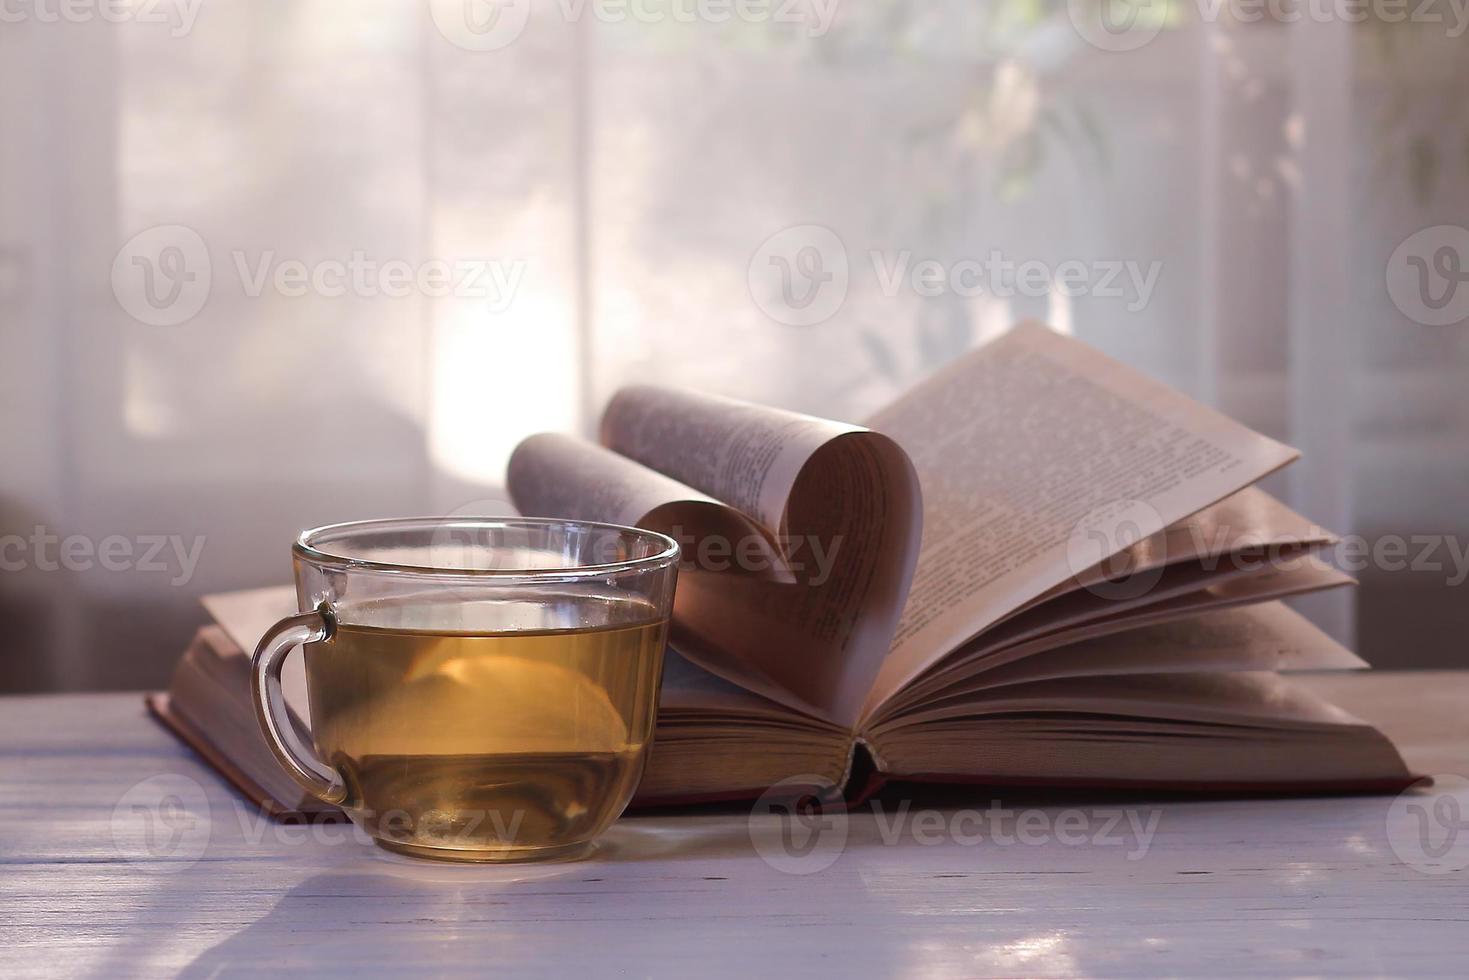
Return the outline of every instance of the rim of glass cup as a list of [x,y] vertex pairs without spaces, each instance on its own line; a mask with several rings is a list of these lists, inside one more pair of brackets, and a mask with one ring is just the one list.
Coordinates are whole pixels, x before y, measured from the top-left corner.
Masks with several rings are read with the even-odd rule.
[[[517,518],[411,517],[342,522],[302,530],[292,547],[293,554],[318,564],[335,568],[437,578],[511,579],[542,578],[569,579],[592,578],[672,564],[679,559],[680,547],[673,538],[655,531],[607,522],[552,518]],[[452,568],[429,565],[388,562],[336,554],[320,549],[320,538],[387,529],[438,531],[445,528],[464,527],[480,528],[549,527],[553,526],[607,530],[645,539],[663,546],[653,554],[621,561],[595,564],[509,568]]]

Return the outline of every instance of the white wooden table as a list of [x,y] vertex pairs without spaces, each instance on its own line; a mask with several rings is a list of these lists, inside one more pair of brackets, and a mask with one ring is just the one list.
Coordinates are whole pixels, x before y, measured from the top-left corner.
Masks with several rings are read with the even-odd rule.
[[[862,812],[828,828],[808,855],[778,848],[781,819],[732,813],[624,819],[595,858],[573,864],[492,868],[416,862],[355,841],[344,827],[313,831],[262,823],[211,772],[146,716],[137,695],[0,698],[0,976],[240,975],[268,969],[286,975],[438,974],[458,970],[501,974],[674,976],[903,975],[924,976],[1320,973],[1461,974],[1469,965],[1469,870],[1434,874],[1404,804],[1439,801],[1434,790],[1407,801],[1381,797],[1212,801],[1055,799],[1022,818],[1023,800],[1003,798],[1014,820],[990,816],[990,800],[925,816]],[[1316,678],[1314,686],[1393,733],[1420,771],[1469,772],[1469,673]],[[1111,812],[1128,809],[1156,830],[1145,848],[1124,819],[1104,835]],[[1469,819],[1469,792],[1456,783],[1447,797]],[[1469,862],[1469,826],[1446,863]],[[997,827],[1010,842],[975,838]]]

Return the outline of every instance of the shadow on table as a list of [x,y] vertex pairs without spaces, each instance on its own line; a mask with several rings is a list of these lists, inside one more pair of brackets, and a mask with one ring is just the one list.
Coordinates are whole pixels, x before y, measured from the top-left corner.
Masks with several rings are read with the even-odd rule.
[[[715,966],[716,950],[740,950],[740,968],[789,968],[792,946],[806,946],[799,955],[819,959],[842,949],[818,950],[803,927],[835,920],[840,932],[872,918],[872,902],[855,875],[792,877],[757,857],[745,820],[694,820],[686,826],[639,826],[639,820],[622,821],[609,832],[592,857],[578,862],[496,866],[426,862],[367,847],[339,868],[311,876],[288,890],[265,915],[201,954],[181,972],[183,977],[212,977],[267,970],[440,973],[465,971],[621,972],[633,975],[698,974]],[[862,964],[880,973],[893,965],[863,953]],[[838,913],[829,899],[832,886],[844,890]],[[752,943],[752,926],[778,941]]]

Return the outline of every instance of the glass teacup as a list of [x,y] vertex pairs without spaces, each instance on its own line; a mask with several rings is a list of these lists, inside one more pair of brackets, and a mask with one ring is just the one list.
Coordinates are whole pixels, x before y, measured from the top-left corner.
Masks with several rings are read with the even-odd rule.
[[[300,614],[277,623],[255,650],[253,690],[257,717],[279,762],[311,794],[340,806],[383,847],[419,856],[478,861],[534,860],[578,856],[622,813],[637,787],[651,742],[679,555],[678,544],[661,534],[613,525],[564,520],[427,518],[339,524],[303,532],[293,549]],[[280,669],[287,652],[303,643],[314,755],[297,742],[281,696]]]

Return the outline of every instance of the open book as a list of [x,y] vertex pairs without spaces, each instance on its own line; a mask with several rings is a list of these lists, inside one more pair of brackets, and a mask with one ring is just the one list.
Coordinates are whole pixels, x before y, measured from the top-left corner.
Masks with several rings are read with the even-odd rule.
[[[635,386],[618,392],[603,414],[599,444],[557,434],[534,435],[516,448],[506,484],[520,512],[643,526],[673,535],[685,548],[652,755],[636,801],[643,805],[752,797],[794,776],[859,797],[888,780],[1028,785],[1290,790],[1389,789],[1413,781],[1394,746],[1378,730],[1291,686],[1280,671],[1359,668],[1366,665],[1279,600],[1352,582],[1318,556],[1336,539],[1252,485],[1299,455],[1080,343],[1027,323],[949,365],[860,426],[674,389]],[[238,646],[252,645],[255,626],[225,624]],[[172,713],[191,714],[175,683]],[[217,630],[206,645],[230,651]]]

